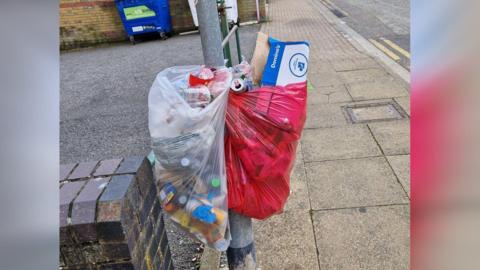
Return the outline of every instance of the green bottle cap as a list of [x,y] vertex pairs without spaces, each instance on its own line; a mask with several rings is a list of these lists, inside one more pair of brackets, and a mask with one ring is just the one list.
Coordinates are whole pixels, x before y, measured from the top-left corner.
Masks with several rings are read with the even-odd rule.
[[219,178],[213,178],[211,181],[211,185],[216,188],[220,187],[220,183],[221,183]]

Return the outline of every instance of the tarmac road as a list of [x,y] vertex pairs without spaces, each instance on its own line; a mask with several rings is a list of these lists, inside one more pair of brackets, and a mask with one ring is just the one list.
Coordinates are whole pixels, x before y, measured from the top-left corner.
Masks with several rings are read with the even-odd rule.
[[[61,163],[88,161],[127,156],[132,155],[147,155],[150,150],[150,140],[148,128],[148,111],[147,102],[149,90],[157,74],[165,68],[174,66],[203,64],[203,58],[199,33],[182,36],[175,36],[164,41],[158,40],[145,41],[133,46],[126,42],[62,53],[60,59],[60,157]],[[253,53],[259,25],[242,26],[240,32],[242,53],[248,61]],[[233,62],[237,60],[236,46],[233,37],[231,46]]]
[[332,12],[349,26],[369,41],[388,56],[409,70],[410,64],[410,4],[409,0],[364,0],[360,1],[356,0],[318,0],[323,2]]

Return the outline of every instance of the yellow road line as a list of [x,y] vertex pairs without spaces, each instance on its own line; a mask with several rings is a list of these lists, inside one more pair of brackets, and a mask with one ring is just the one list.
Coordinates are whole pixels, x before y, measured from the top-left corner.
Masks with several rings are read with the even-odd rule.
[[406,57],[410,59],[410,53],[399,46],[393,42],[387,39],[383,38],[380,39],[385,42],[388,45]]
[[401,58],[390,50],[380,43],[372,39],[369,39],[369,41],[379,49],[381,50],[387,55],[391,58],[396,61],[399,61],[400,59]]

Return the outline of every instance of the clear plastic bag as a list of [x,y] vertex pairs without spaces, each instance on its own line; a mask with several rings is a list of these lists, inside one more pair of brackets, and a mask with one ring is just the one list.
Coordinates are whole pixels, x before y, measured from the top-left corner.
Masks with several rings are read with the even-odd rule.
[[[207,245],[223,252],[229,246],[230,238],[228,227],[227,189],[224,149],[225,112],[228,99],[228,87],[232,78],[231,73],[225,68],[221,68],[214,71],[215,77],[208,83],[215,84],[215,89],[207,88],[211,92],[209,103],[205,97],[207,87],[203,86],[197,100],[189,82],[190,74],[197,74],[202,67],[198,66],[185,66],[168,68],[158,74],[150,90],[148,103],[149,111],[149,127],[152,144],[152,149],[155,155],[155,175],[160,191],[160,197],[164,212],[180,227]],[[184,94],[187,89],[188,95]]]

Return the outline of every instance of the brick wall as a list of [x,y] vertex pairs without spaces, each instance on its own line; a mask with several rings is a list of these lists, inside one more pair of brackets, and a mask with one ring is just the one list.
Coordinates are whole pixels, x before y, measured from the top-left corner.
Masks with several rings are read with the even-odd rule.
[[[179,32],[191,30],[195,29],[194,23],[192,17],[190,10],[189,5],[187,0],[170,0],[170,10],[172,17],[172,24],[175,32]],[[237,0],[238,9],[240,22],[257,21],[256,0]],[[266,19],[266,11],[265,6],[266,0],[259,0],[260,14],[262,21]]]
[[[115,4],[113,0],[60,0],[60,46],[62,50],[87,46],[101,43],[125,40],[127,37]],[[170,0],[170,10],[172,17],[172,22],[173,28],[176,33],[195,29],[187,0]],[[241,22],[256,20],[256,7],[255,0],[238,0],[239,17]],[[262,20],[266,19],[265,0],[259,0],[260,12]]]
[[[254,21],[258,20],[257,19],[256,2],[255,0],[237,0],[237,2],[239,13],[239,17],[241,22]],[[259,0],[260,14],[261,21],[267,20],[266,19],[266,0]]]
[[195,27],[188,3],[188,0],[170,0],[170,11],[172,19],[172,25],[174,32],[178,33],[195,29]]
[[143,157],[131,157],[123,159],[104,160],[100,162],[90,162],[75,164],[62,165],[60,169],[60,268],[65,269],[157,269],[168,270],[173,269],[172,261],[156,186],[153,179],[152,169],[148,160]]
[[99,43],[124,40],[126,36],[121,20],[113,0],[60,0],[60,45],[61,49],[67,49],[88,46]]

